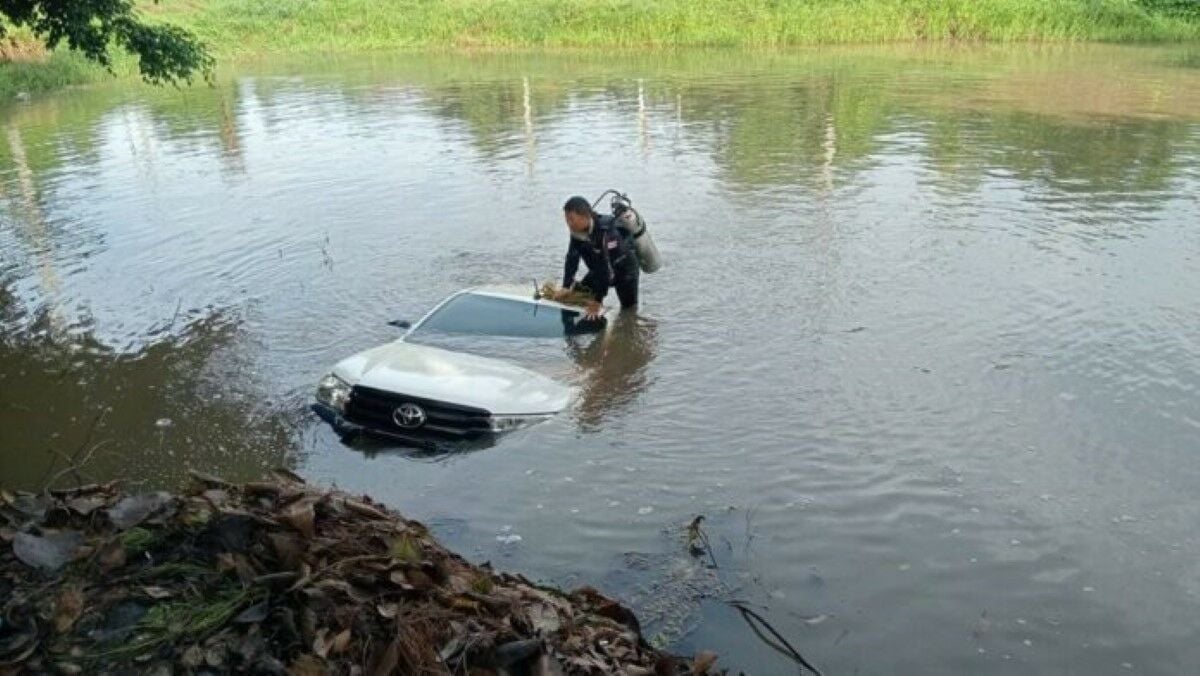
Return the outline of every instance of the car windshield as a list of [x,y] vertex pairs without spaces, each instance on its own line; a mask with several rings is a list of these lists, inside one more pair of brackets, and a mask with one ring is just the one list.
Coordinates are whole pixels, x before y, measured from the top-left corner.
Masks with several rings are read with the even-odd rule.
[[520,365],[560,381],[572,380],[575,368],[568,356],[570,343],[588,339],[606,328],[606,319],[586,320],[581,311],[528,301],[470,292],[454,297],[419,324],[403,339],[407,342],[499,359]]
[[509,361],[556,379],[568,379],[572,372],[570,360],[566,358],[567,337],[600,332],[607,325],[604,319],[587,321],[580,311],[531,302],[475,293],[465,293],[452,299],[418,325],[406,337],[404,341]]
[[513,338],[558,338],[597,330],[596,323],[585,321],[580,311],[544,305],[537,303],[476,293],[465,293],[452,298],[417,326],[409,335],[409,341],[423,342],[445,336],[489,336]]

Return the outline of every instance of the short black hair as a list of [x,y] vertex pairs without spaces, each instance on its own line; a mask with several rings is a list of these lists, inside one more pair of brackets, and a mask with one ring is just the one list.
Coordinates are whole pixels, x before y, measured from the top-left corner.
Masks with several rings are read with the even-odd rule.
[[581,215],[592,216],[593,212],[590,204],[587,199],[581,196],[572,196],[566,202],[563,207],[564,211]]

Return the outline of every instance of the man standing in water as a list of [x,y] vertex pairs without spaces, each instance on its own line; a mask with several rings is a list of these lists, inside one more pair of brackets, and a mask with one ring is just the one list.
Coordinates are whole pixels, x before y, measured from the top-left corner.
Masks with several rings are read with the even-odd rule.
[[[583,197],[573,196],[564,205],[564,215],[570,234],[570,240],[565,262],[562,289],[557,296],[560,300],[571,290],[585,290],[593,295],[584,312],[589,319],[598,318],[602,311],[602,303],[610,287],[615,288],[622,308],[632,308],[637,306],[640,266],[632,242],[615,223],[613,217],[594,213],[589,202]],[[581,281],[576,282],[575,278],[581,258],[589,270]]]

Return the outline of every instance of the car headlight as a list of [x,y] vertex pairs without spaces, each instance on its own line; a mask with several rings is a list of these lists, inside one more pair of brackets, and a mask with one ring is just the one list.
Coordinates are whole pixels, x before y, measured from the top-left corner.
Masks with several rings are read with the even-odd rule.
[[547,420],[552,417],[552,414],[534,414],[532,415],[494,415],[489,418],[490,427],[492,432],[499,433],[511,431],[532,425]]
[[333,374],[329,374],[319,381],[316,393],[316,399],[320,402],[331,407],[339,412],[344,412],[346,403],[350,396],[351,386],[345,381]]

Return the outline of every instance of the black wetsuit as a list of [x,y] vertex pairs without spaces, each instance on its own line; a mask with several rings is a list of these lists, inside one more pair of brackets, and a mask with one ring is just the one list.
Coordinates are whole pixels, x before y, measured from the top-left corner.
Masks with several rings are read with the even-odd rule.
[[[629,237],[616,226],[611,216],[595,216],[587,241],[571,237],[564,267],[563,288],[587,288],[598,302],[602,302],[610,288],[615,288],[622,307],[637,306],[640,269],[636,252]],[[589,270],[585,278],[576,284],[575,278],[581,258]]]

